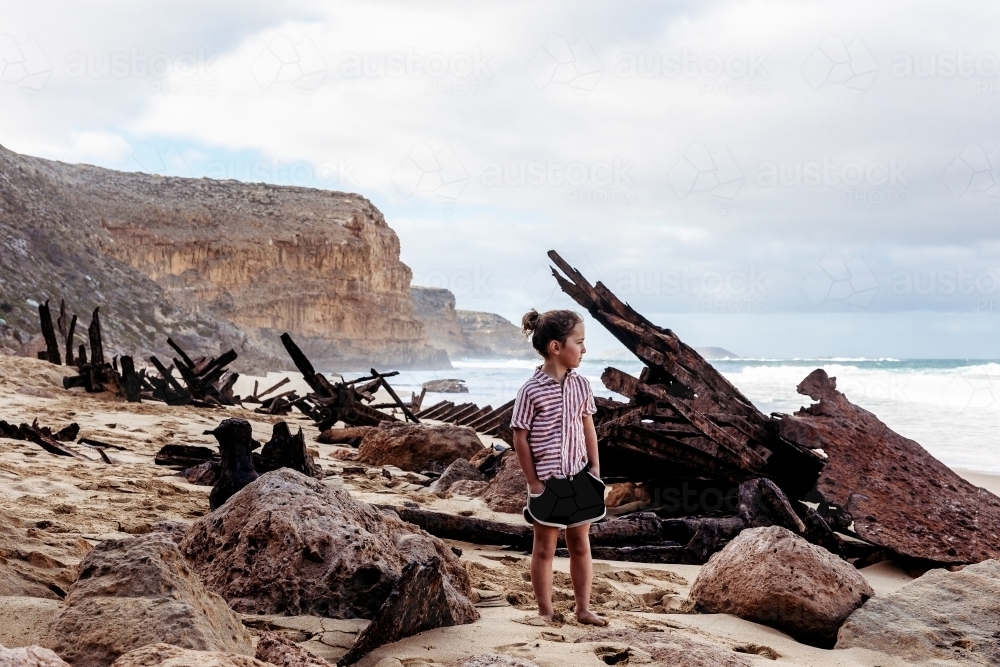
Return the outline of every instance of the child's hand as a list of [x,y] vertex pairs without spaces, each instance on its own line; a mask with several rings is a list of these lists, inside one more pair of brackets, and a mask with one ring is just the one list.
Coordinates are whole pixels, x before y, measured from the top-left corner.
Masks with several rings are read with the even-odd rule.
[[533,495],[537,495],[543,493],[545,488],[544,483],[537,479],[531,482],[528,482],[529,492]]

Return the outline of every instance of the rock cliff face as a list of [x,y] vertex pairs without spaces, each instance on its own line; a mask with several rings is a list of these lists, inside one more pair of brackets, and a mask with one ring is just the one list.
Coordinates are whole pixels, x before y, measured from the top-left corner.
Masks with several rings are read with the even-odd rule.
[[432,345],[444,349],[452,359],[469,358],[517,358],[530,359],[536,356],[529,342],[522,336],[519,328],[498,314],[475,311],[457,310],[454,296],[448,289],[416,286],[410,289],[417,317],[423,322]]
[[399,240],[380,212],[362,196],[329,191],[205,179],[170,178],[54,162],[18,155],[0,147],[0,249],[11,258],[0,274],[0,342],[12,350],[38,331],[37,314],[26,300],[65,297],[86,328],[91,308],[100,305],[113,350],[145,356],[150,352],[166,350],[166,335],[176,336],[188,345],[208,351],[233,345],[242,356],[234,366],[277,369],[291,366],[277,336],[287,330],[321,370],[363,369],[371,365],[399,368],[448,368],[447,355],[430,345],[423,325],[415,315],[409,289],[411,272],[399,259]]

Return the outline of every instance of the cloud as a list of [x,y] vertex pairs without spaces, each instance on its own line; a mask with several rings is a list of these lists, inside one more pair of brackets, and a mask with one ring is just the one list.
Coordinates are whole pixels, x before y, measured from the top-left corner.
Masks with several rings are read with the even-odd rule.
[[629,301],[652,312],[739,319],[752,311],[766,318],[890,313],[945,312],[989,318],[997,299],[988,280],[997,270],[997,133],[989,109],[1000,100],[1000,75],[986,66],[1000,59],[992,32],[1000,7],[982,1],[935,13],[929,3],[873,11],[869,3],[716,2],[693,6],[576,4],[427,5],[387,2],[220,5],[186,2],[138,20],[132,7],[68,8],[57,15],[25,6],[5,17],[4,32],[19,46],[33,39],[52,67],[45,84],[29,95],[14,80],[0,80],[0,143],[24,153],[167,173],[232,177],[356,191],[374,200],[401,237],[404,258],[418,275],[490,275],[491,295],[459,295],[459,307],[486,304],[512,318],[532,305],[524,285],[553,246],[569,257],[585,256],[609,283],[632,284]]

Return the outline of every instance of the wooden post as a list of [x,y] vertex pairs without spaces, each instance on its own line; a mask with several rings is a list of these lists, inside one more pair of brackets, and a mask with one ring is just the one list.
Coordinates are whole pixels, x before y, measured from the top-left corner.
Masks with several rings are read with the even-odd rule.
[[49,300],[42,304],[39,304],[38,309],[40,317],[42,333],[46,344],[46,349],[45,358],[51,363],[58,365],[62,363],[49,308]]
[[90,362],[92,366],[97,366],[105,363],[101,328],[99,316],[99,307],[93,311],[92,320],[88,333],[90,341]]

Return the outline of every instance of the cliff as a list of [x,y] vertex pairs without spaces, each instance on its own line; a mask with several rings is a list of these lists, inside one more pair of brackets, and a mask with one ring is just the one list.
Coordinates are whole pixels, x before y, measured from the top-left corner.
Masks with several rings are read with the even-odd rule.
[[455,296],[448,289],[412,286],[411,293],[417,317],[424,323],[432,345],[445,349],[451,359],[470,358],[488,359],[493,358],[510,358],[531,359],[536,357],[534,350],[514,324],[497,314],[456,309]]
[[449,368],[445,352],[430,346],[424,326],[415,314],[409,291],[411,272],[399,259],[399,239],[376,208],[360,195],[302,188],[118,172],[84,165],[70,165],[18,155],[0,147],[0,242],[6,256],[0,276],[0,345],[14,351],[38,331],[37,311],[25,301],[64,298],[87,326],[90,310],[100,304],[111,352],[146,355],[165,352],[168,334],[203,352],[233,346],[241,355],[234,367],[244,370],[291,368],[278,336],[288,330],[320,370],[382,368]]

